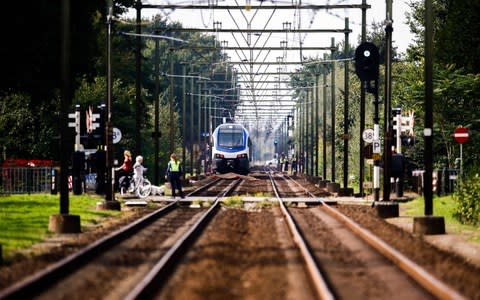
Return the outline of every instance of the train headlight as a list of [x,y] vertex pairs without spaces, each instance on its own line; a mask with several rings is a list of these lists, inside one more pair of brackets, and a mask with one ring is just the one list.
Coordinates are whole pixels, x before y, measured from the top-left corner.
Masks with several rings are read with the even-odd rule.
[[245,153],[241,154],[239,154],[238,153],[237,158],[246,158],[247,156],[247,154]]
[[215,153],[215,158],[219,158],[222,159],[224,158],[224,155],[223,154],[217,153],[216,155]]

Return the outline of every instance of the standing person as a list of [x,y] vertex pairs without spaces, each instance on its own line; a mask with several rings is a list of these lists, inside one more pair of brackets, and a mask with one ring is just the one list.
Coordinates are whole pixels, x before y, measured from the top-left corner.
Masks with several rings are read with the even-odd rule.
[[291,173],[294,175],[296,175],[297,171],[297,160],[295,154],[292,155],[291,169]]
[[144,177],[143,173],[148,169],[143,166],[143,157],[139,155],[139,156],[136,157],[136,162],[133,167],[134,173],[133,177],[135,184],[137,187],[142,185],[143,183]]
[[303,173],[304,169],[304,160],[305,162],[303,154],[300,154],[300,157],[298,163],[298,169],[300,170],[297,170],[301,173]]
[[282,152],[280,160],[280,172],[283,172],[284,170],[286,158],[285,160],[285,154]]
[[[132,175],[133,169],[133,165],[131,152],[129,150],[125,150],[124,153],[124,160],[123,164],[119,167],[114,170],[116,171],[115,178],[115,182],[118,189],[119,183],[123,185],[125,179]],[[129,184],[126,181],[125,184]]]
[[180,194],[180,196],[183,200],[184,196],[181,184],[181,177],[183,173],[181,163],[177,158],[176,154],[172,153],[170,156],[170,161],[168,162],[165,179],[169,179],[171,185],[172,193],[172,197],[175,198],[176,196],[176,189],[178,189]]

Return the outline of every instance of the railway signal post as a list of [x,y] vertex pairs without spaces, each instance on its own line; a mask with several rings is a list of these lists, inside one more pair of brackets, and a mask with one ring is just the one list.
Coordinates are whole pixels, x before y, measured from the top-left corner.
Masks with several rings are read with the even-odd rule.
[[379,50],[373,43],[365,42],[358,46],[355,52],[355,67],[356,73],[362,83],[363,88],[368,92],[374,94],[375,98],[374,105],[374,122],[372,148],[374,164],[373,184],[374,194],[374,204],[380,217],[389,217],[398,216],[398,203],[393,203],[389,201],[379,202],[380,186],[380,172],[381,150],[381,144],[379,136],[379,100],[378,89],[379,67]]
[[109,9],[107,19],[107,30],[108,34],[107,39],[107,98],[105,135],[106,141],[105,140],[106,152],[106,172],[107,178],[105,185],[105,201],[97,203],[97,209],[102,210],[106,209],[109,210],[121,210],[120,203],[115,198],[114,182],[115,178],[113,163],[113,135],[112,112],[112,81],[111,58],[111,37],[112,29],[113,7],[112,1],[109,1]]
[[71,10],[70,1],[62,1],[61,10],[61,58],[61,104],[61,118],[60,141],[61,145],[60,164],[60,209],[59,214],[50,215],[48,229],[54,233],[79,233],[81,230],[79,215],[73,215],[69,213],[68,169],[69,153],[69,148],[67,144],[69,142],[67,128],[68,130],[68,116],[67,109],[71,102],[71,93],[70,58],[70,19]]
[[[374,124],[372,145],[373,145],[374,172],[373,177],[374,199],[375,202],[379,201],[380,179],[380,167],[381,149],[379,137],[379,111],[378,107],[379,103],[378,96],[379,59],[379,52],[377,47],[373,43],[365,42],[358,46],[355,52],[355,67],[356,73],[362,83],[362,87],[368,92],[374,94],[375,98],[374,103],[374,119],[373,117]],[[370,84],[373,80],[373,86]]]

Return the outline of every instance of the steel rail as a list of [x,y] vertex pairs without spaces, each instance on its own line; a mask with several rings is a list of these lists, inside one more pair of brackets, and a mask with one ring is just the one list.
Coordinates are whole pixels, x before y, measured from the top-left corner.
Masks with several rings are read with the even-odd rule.
[[373,234],[368,230],[363,228],[355,222],[328,205],[323,205],[323,207],[327,213],[342,223],[385,257],[401,269],[430,293],[439,299],[446,299],[466,300],[466,298],[450,287],[429,273],[423,268]]
[[[466,299],[466,298],[430,274],[420,266],[373,234],[368,230],[363,228],[358,224],[332,207],[328,206],[326,202],[320,198],[318,198],[321,203],[324,210],[331,216],[343,224],[368,244],[401,269],[429,292],[439,299]],[[289,177],[294,182],[301,187],[311,196],[317,198],[297,181]]]
[[331,300],[335,299],[334,295],[326,282],[317,265],[310,251],[295,222],[285,206],[282,199],[279,194],[275,183],[273,177],[269,171],[268,173],[272,186],[273,190],[278,201],[282,212],[287,222],[288,227],[292,235],[293,240],[299,249],[305,262],[309,276],[313,283],[315,291],[320,298],[326,300]]
[[219,178],[216,178],[218,179],[213,180],[210,182],[202,186],[201,186],[187,194],[187,196],[193,196],[198,193],[202,192],[212,186],[216,184],[223,179]]
[[81,250],[44,269],[0,292],[0,299],[4,300],[9,299],[28,299],[32,298],[40,292],[46,290],[48,287],[64,277],[71,272],[87,262],[93,257],[107,250],[145,227],[164,215],[177,207],[176,202],[172,203],[149,214],[93,243]]
[[213,204],[185,234],[177,240],[177,241],[155,265],[151,270],[135,288],[124,298],[125,300],[142,299],[151,299],[160,290],[161,286],[165,281],[173,270],[176,262],[182,257],[197,238],[199,237],[203,230],[214,216],[220,206],[220,199],[227,196],[244,179],[238,179],[233,182],[216,197]]

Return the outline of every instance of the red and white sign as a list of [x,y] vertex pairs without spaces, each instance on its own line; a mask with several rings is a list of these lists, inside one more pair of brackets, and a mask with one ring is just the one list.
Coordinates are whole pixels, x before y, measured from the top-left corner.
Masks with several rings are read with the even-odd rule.
[[468,129],[463,127],[458,127],[460,128],[456,128],[454,132],[454,138],[458,143],[462,144],[468,141],[469,136]]

